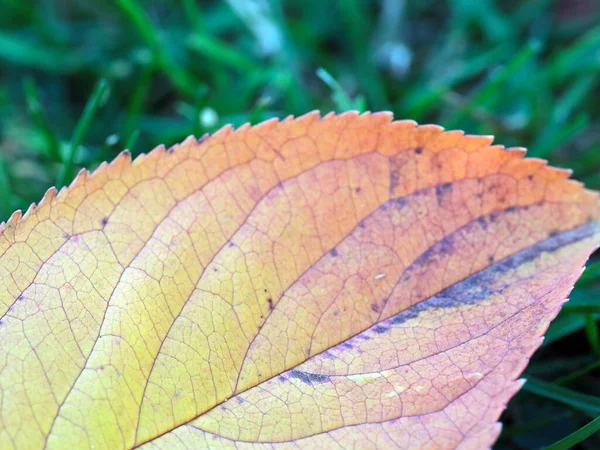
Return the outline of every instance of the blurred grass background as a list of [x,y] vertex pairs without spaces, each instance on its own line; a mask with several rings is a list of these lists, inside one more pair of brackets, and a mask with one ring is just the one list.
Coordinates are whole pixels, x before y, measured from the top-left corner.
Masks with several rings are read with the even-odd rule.
[[[495,134],[497,143],[529,147],[529,155],[547,159],[554,165],[573,168],[575,177],[591,188],[600,188],[600,2],[593,0],[418,0],[212,0],[0,0],[0,220],[40,199],[48,186],[68,184],[80,166],[91,169],[128,147],[134,156],[161,143],[170,145],[192,134],[199,136],[230,122],[235,125],[314,110],[392,110],[397,118],[409,118],[479,134]],[[567,448],[600,449],[600,345],[598,325],[600,310],[600,261],[593,260],[526,372],[529,382],[504,413],[504,430],[497,449]]]

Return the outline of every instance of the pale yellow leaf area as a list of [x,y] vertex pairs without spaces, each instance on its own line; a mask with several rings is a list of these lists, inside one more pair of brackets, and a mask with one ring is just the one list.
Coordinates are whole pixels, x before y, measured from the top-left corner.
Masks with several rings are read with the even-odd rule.
[[58,193],[52,189],[22,217],[17,211],[0,230],[0,449],[236,448],[347,448],[488,449],[500,434],[499,416],[522,382],[517,380],[600,239],[598,195],[567,179],[569,171],[551,168],[539,159],[523,159],[524,150],[491,145],[491,139],[393,119],[389,113],[326,115],[311,113],[296,119],[272,120],[256,126],[227,127],[201,141],[191,138],[169,149],[160,147],[132,162],[127,152],[90,174],[83,170],[71,185]]

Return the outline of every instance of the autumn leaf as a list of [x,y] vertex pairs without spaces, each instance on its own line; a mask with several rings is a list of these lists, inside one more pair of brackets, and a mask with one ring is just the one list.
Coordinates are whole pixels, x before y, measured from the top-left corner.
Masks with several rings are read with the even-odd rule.
[[567,179],[570,172],[548,167],[539,159],[523,159],[524,150],[491,145],[491,138],[402,121],[393,122],[390,113],[328,115],[312,113],[299,118],[224,129],[201,141],[191,138],[171,148],[160,147],[130,163],[128,152],[91,174],[83,170],[68,189],[50,191],[22,217],[18,211],[2,227],[0,238],[0,448],[296,448],[488,448],[500,434],[499,415],[523,382],[517,380],[600,239],[600,204],[598,195]]

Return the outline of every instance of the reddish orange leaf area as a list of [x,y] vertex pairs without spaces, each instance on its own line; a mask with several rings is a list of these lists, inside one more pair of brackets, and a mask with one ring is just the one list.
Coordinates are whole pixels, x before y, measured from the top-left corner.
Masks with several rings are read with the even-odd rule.
[[53,188],[22,217],[17,211],[0,230],[0,448],[166,448],[345,448],[478,449],[491,447],[500,432],[498,417],[522,383],[517,380],[600,239],[600,197],[568,178],[568,171],[547,167],[543,160],[523,159],[524,150],[491,145],[491,139],[393,119],[389,113],[326,115],[311,113],[296,119],[274,120],[234,130],[228,126],[202,141],[191,138],[169,149],[160,147],[132,162],[127,152],[90,174],[83,170],[72,184],[57,194]]

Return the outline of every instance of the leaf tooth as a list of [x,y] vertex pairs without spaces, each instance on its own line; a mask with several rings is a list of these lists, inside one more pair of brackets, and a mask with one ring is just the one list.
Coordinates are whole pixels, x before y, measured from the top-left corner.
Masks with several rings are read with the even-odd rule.
[[395,120],[390,124],[393,125],[399,125],[404,127],[413,126],[414,128],[418,128],[419,124],[415,121],[411,119],[404,119],[400,120]]
[[[493,426],[494,429],[497,434],[495,435],[498,436],[499,436],[502,430],[502,423],[500,422],[496,422]],[[491,450],[491,447],[488,448]]]
[[[503,393],[503,400],[502,407],[498,408],[496,420],[498,420],[503,412],[506,410],[508,403],[522,388],[526,384],[527,378],[519,378],[513,380],[505,389]],[[495,424],[498,428],[499,432],[502,428],[502,422],[496,422]],[[528,362],[528,358],[524,358],[525,366]],[[522,372],[518,372],[515,376],[516,377]]]
[[393,112],[392,112],[388,110],[383,110],[385,111],[380,111],[372,113],[372,116],[375,117],[379,118],[380,117],[384,119],[384,122],[391,123],[394,119]]
[[308,126],[318,121],[319,121],[320,115],[321,114],[317,111],[312,111],[310,112],[302,115],[296,118],[295,121],[296,124],[303,124],[304,126]]
[[183,143],[176,143],[168,147],[164,146],[163,147],[165,148],[160,148],[155,152],[150,152],[149,157],[154,158],[155,155],[161,155],[165,153],[171,154],[177,152],[178,149],[181,148]]
[[180,145],[183,147],[188,146],[188,147],[195,146],[199,146],[203,144],[207,139],[211,137],[211,133],[205,133],[200,136],[201,137],[196,137],[195,135],[191,135],[186,138]]
[[539,164],[541,166],[547,166],[548,162],[547,160],[535,157],[529,157],[531,158],[527,158],[527,161],[532,164],[535,163]]
[[131,163],[132,159],[131,154],[129,151],[130,150],[123,150],[113,161],[113,163],[116,163],[117,161],[121,161],[125,163]]
[[146,163],[146,161],[151,159],[157,156],[162,156],[167,150],[164,145],[159,145],[151,151],[147,153],[143,153],[139,155],[132,162],[132,166],[137,167]]
[[[107,166],[108,171],[116,170],[116,168],[120,168],[122,170],[127,167],[131,166],[132,162],[131,154],[128,150],[124,150],[118,154]],[[92,176],[95,174],[93,172]]]
[[337,114],[336,116],[341,119],[355,119],[355,120],[360,117],[360,114],[356,111],[347,111],[340,114]]
[[444,132],[445,132],[445,128],[439,125],[435,124],[424,124],[419,127],[422,131],[426,132],[430,132],[436,134],[440,134]]
[[[24,221],[32,214],[37,210],[37,205],[34,201],[34,203],[31,203],[24,214],[20,218],[20,222],[22,222]],[[15,223],[15,225],[18,225],[18,223]]]
[[86,169],[81,169],[77,174],[73,181],[72,182],[69,187],[70,187],[85,183],[89,178],[90,174],[88,170]]
[[416,133],[414,137],[415,141],[415,146],[420,147],[434,147],[436,142],[445,135],[443,127],[437,125],[429,124],[417,126]]
[[56,187],[50,187],[45,193],[42,199],[39,203],[40,208],[41,207],[50,204],[55,200],[57,195],[57,191]]
[[389,125],[393,120],[393,115],[390,111],[374,112],[367,111],[361,115],[359,120],[368,121],[372,123],[371,127],[372,126],[380,127],[384,129],[389,126]]
[[[145,153],[141,153],[133,160],[132,165],[132,166],[136,167],[142,165],[145,161],[147,158],[147,154]],[[161,149],[157,147],[158,148],[153,149],[153,151],[158,152],[160,152]]]
[[265,133],[277,127],[280,121],[276,118],[272,118],[267,120],[266,120],[256,125],[255,125],[254,129],[261,132],[261,133]]
[[22,210],[16,210],[9,218],[7,221],[2,223],[2,227],[0,227],[0,231],[4,231],[5,228],[11,228],[13,227],[21,221],[22,214]]
[[523,147],[508,147],[510,148],[505,148],[506,151],[512,155],[513,155],[518,158],[524,158],[527,152],[527,149]]
[[550,172],[551,172],[557,176],[557,178],[568,179],[572,175],[573,171],[570,169],[549,166],[545,169]]
[[252,126],[249,122],[245,122],[238,127],[234,129],[234,133],[245,133],[252,128]]
[[128,167],[131,163],[131,155],[129,150],[123,150],[110,162],[105,161],[99,164],[99,166],[89,174],[88,179],[94,177],[98,174],[103,174],[112,170],[118,167]]
[[446,139],[453,137],[455,137],[457,141],[465,136],[465,132],[462,130],[449,130],[451,131],[446,131],[445,130],[444,135]]
[[458,145],[459,145],[467,152],[479,151],[483,148],[489,148],[494,141],[495,137],[492,135],[480,135],[464,134]]
[[109,165],[108,162],[104,161],[92,172],[92,175],[100,174],[105,172],[109,169]]
[[[528,359],[540,348],[544,341],[544,336],[542,335],[533,339],[531,343],[530,349],[531,353],[529,353],[525,359],[525,366],[528,364]],[[562,304],[560,304],[557,308],[557,315],[562,305]],[[552,320],[553,320],[555,316],[553,318],[548,320],[548,326]],[[524,367],[522,371],[520,372],[521,374],[524,369],[525,367]]]
[[189,135],[185,140],[181,142],[181,146],[190,146],[194,145],[198,143],[198,139],[193,135]]
[[396,152],[395,145],[393,137],[399,135],[404,132],[405,134],[405,138],[402,143],[409,148],[413,148],[419,146],[414,142],[419,128],[420,128],[417,122],[413,120],[407,119],[405,120],[394,120],[390,123],[382,130],[382,134],[391,136],[393,138],[386,139],[382,138],[382,143],[388,141],[386,154],[390,155]]
[[[526,383],[526,379],[524,378],[518,378],[520,379],[515,380],[515,384],[518,384],[520,390],[522,386]],[[543,340],[543,337],[542,338]]]
[[440,151],[455,148],[464,136],[464,132],[460,130],[453,130],[451,131],[443,132],[438,139],[429,139],[426,145],[428,148],[437,152]]
[[235,131],[232,125],[228,124],[222,127],[213,134],[214,139],[215,138],[224,139]]
[[507,405],[509,400],[510,400],[515,396],[518,391],[520,391],[527,381],[526,378],[519,378],[513,380],[506,388],[503,394],[506,399],[503,404],[504,406],[500,412],[500,413],[505,409]]
[[321,120],[321,113],[320,111],[315,109],[315,110],[310,111],[298,117],[298,119],[307,120],[311,122],[315,122]]

